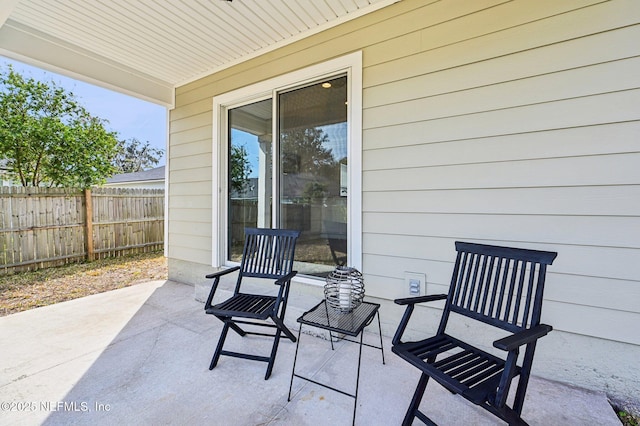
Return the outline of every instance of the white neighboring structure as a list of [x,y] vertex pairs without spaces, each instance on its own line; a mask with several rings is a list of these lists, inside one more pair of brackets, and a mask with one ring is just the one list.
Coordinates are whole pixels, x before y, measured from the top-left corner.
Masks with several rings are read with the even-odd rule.
[[152,189],[165,189],[165,166],[161,166],[156,168],[144,171],[132,173],[126,173],[115,175],[107,180],[107,182],[102,186],[107,187],[135,188]]
[[7,160],[1,160],[0,158],[0,186],[12,186],[14,185],[12,181],[6,178],[6,176],[9,170],[6,166]]

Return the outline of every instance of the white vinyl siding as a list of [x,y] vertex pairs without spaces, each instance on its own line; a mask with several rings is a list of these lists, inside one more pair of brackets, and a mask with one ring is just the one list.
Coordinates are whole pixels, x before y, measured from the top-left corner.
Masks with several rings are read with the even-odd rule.
[[[181,120],[175,117],[193,113],[193,107],[171,111],[169,159],[170,177],[168,187],[169,220],[168,233],[168,258],[198,263],[207,264],[211,257],[211,154],[211,130],[210,115],[198,114],[187,116]],[[203,155],[203,149],[209,152],[209,155]]]
[[549,270],[543,319],[559,330],[640,345],[640,335],[634,327],[640,322],[640,169],[640,3],[634,0],[590,1],[428,1],[404,1],[176,89],[176,109],[171,112],[169,258],[207,264],[211,258],[211,215],[212,97],[358,50],[363,52],[363,100],[362,249],[367,295],[388,299],[405,296],[404,272],[426,272],[428,293],[445,291],[451,272],[455,239],[558,251],[558,258]]
[[[386,298],[405,297],[404,271],[426,272],[428,293],[446,292],[453,262],[453,242],[458,239],[559,251],[558,259],[550,269],[543,317],[556,329],[640,345],[640,335],[634,328],[640,320],[639,306],[640,294],[640,144],[640,47],[639,4],[630,1],[584,2],[513,2],[434,25],[430,21],[446,14],[447,1],[430,15],[428,5],[414,11],[423,27],[375,46],[364,52],[363,245],[367,290]],[[400,18],[387,24],[404,29],[412,25]]]

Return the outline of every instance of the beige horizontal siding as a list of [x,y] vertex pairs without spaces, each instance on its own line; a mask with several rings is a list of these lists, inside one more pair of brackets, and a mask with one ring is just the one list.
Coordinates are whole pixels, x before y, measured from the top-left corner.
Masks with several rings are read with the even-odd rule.
[[201,114],[207,111],[211,112],[212,110],[213,103],[211,99],[203,98],[201,100],[183,105],[179,108],[174,109],[170,111],[170,120],[173,121],[180,120],[195,115]]
[[175,183],[171,183],[169,186],[170,191],[177,195],[183,196],[202,195],[211,195],[211,181],[201,181],[199,182]]
[[546,103],[542,103],[456,116],[439,117],[434,116],[426,121],[403,122],[383,127],[372,127],[379,123],[371,122],[366,123],[369,127],[364,129],[363,143],[365,150],[395,146],[414,145],[426,143],[490,137],[500,135],[543,131],[553,129],[560,129],[630,121],[637,121],[640,117],[640,111],[636,108],[638,95],[640,91],[636,89],[631,91],[609,93]]
[[204,111],[196,114],[190,115],[180,119],[172,119],[170,126],[170,133],[177,133],[183,131],[188,130],[199,127],[211,125],[212,119],[212,113],[209,109]]
[[[636,330],[635,324],[640,323],[640,313],[607,309],[590,306],[564,303],[546,300],[543,312],[544,321],[554,325],[556,329],[569,330],[575,333],[593,336],[605,339],[630,343],[640,345],[640,334]],[[598,319],[606,318],[606,326],[597,326]]]
[[416,144],[365,150],[363,160],[368,171],[378,170],[436,166],[440,165],[523,160],[534,159],[603,155],[616,153],[620,154],[637,151],[638,147],[637,141],[640,136],[640,120],[621,123],[609,123],[520,133],[445,141],[435,141],[421,142],[423,138],[416,137]]
[[[425,3],[414,9],[408,7],[405,14],[392,18],[395,24],[385,32],[386,38],[378,39],[378,43],[367,47],[364,65],[369,67],[399,59],[421,51],[433,50],[512,28],[563,13],[602,2],[598,0],[584,0],[559,2],[552,0],[529,2],[487,1],[476,1],[472,2],[462,0],[456,1]],[[403,70],[401,74],[403,79],[410,70]]]
[[[364,220],[366,230],[368,225],[375,226],[376,232],[383,234],[427,236],[445,238],[461,238],[472,235],[474,239],[525,242],[531,241],[531,232],[535,229],[535,242],[541,244],[551,244],[575,246],[608,247],[620,249],[635,248],[640,235],[640,218],[625,216],[572,216],[485,214],[480,215],[472,213],[461,214],[395,213],[366,213]],[[640,261],[634,265],[628,265],[624,268],[612,268],[606,265],[593,265],[599,270],[608,270],[612,277],[623,279],[633,279],[640,276]],[[394,215],[401,220],[393,220]],[[562,266],[560,257],[557,261]],[[564,250],[572,250],[570,246]]]
[[[172,111],[170,128],[171,150],[168,209],[170,213],[169,230],[169,257],[177,259],[210,264],[211,258],[211,180],[212,172],[211,115],[210,111],[212,103],[210,100]],[[185,220],[191,222],[191,227],[183,226]],[[204,112],[196,112],[204,108]],[[202,241],[209,240],[208,244]]]
[[211,166],[212,160],[211,156],[197,155],[188,155],[190,156],[175,157],[172,162],[172,168],[175,170],[189,170],[197,168],[210,168]]
[[211,202],[211,196],[207,195],[189,195],[175,194],[169,201],[169,208],[195,209],[209,207]]
[[[477,232],[472,234],[468,232],[464,235],[447,238],[450,247],[453,247],[453,240],[463,240],[533,248],[559,251],[558,258],[549,273],[573,275],[602,279],[609,279],[612,283],[618,280],[637,282],[638,272],[638,249],[611,247],[586,246],[541,242],[531,242],[535,238],[529,237],[527,241],[511,239],[499,239],[493,234],[488,232],[484,235]],[[426,273],[428,277],[433,275],[429,258],[423,258],[418,255],[422,250],[415,251],[412,257],[408,257],[388,255],[388,258],[381,255],[369,253],[370,249],[367,245],[363,265],[364,270],[369,274],[385,277],[403,278],[404,271],[421,272]],[[440,276],[434,283],[443,285],[447,283],[452,271],[449,267],[444,277]],[[601,300],[595,299],[590,301],[591,306],[600,306]],[[451,262],[455,256],[451,249],[447,250],[443,248],[443,253],[452,253]],[[618,298],[627,298],[627,294],[615,293]],[[431,239],[443,239],[443,237],[427,235]],[[606,324],[602,326],[594,326],[594,329],[606,329]],[[393,248],[389,248],[387,252],[394,252]],[[573,300],[564,300],[568,303],[573,303]],[[629,328],[630,335],[635,333]],[[624,263],[625,269],[619,266]],[[610,290],[616,287],[612,284]],[[637,307],[632,309],[637,313]],[[512,225],[506,223],[504,227]],[[603,318],[596,318],[598,322]],[[512,234],[507,236],[512,239]]]
[[[207,252],[210,252],[211,242],[210,243],[211,238],[205,230],[208,229],[206,226],[201,226],[195,223],[194,226],[197,230],[201,231],[200,235],[196,236],[187,236],[183,234],[175,234],[171,235],[172,240],[172,244],[178,247],[187,247],[191,249],[196,250]],[[207,259],[207,262],[210,262],[210,259]]]
[[[446,291],[454,257],[453,242],[457,239],[556,250],[560,253],[549,274],[545,318],[557,329],[638,344],[640,337],[632,330],[639,317],[638,304],[618,299],[640,297],[640,270],[635,260],[640,252],[640,108],[639,46],[638,5],[623,1],[598,4],[568,13],[558,11],[569,3],[515,2],[422,30],[420,46],[414,33],[381,44],[403,48],[372,48],[374,56],[364,55],[365,67],[363,182],[364,269],[369,275],[366,288],[388,298],[405,296],[404,271],[426,272],[429,293]],[[526,24],[526,6],[536,9]],[[506,16],[496,11],[514,8]]]
[[[364,172],[364,192],[375,191],[447,189],[561,186],[636,184],[640,173],[638,166],[640,159],[640,152],[629,154],[616,154],[600,156],[584,156],[572,158],[561,158],[480,163],[395,170],[385,170]],[[492,201],[487,199],[487,204]]]
[[427,273],[427,292],[446,292],[454,257],[453,242],[458,239],[554,250],[560,253],[549,273],[544,318],[557,329],[640,345],[634,326],[640,317],[640,261],[640,64],[640,2],[633,0],[573,0],[557,1],[449,0],[438,2],[407,0],[182,87],[176,90],[176,108],[171,113],[169,258],[211,264],[211,201],[213,96],[357,50],[363,50],[363,262],[368,294],[384,298],[405,297],[404,271]]
[[[365,193],[363,202],[365,211],[373,213],[413,213],[417,212],[430,213],[453,214],[465,213],[482,214],[532,215],[616,217],[638,217],[638,201],[640,197],[640,185],[630,185],[558,187],[504,188],[450,189],[378,191]],[[541,203],[541,198],[547,202]]]
[[183,143],[179,145],[171,145],[171,158],[174,159],[186,157],[202,155],[203,151],[207,152],[202,145],[205,145],[210,151],[211,135],[207,139],[203,140],[197,140]]
[[[211,251],[200,247],[194,247],[190,245],[182,245],[171,243],[168,248],[168,258],[201,264],[206,265],[211,265]],[[174,236],[170,235],[170,240],[174,240]]]
[[[458,91],[493,85],[497,83],[512,82],[522,79],[586,67],[590,68],[593,64],[603,64],[637,54],[634,40],[640,39],[640,27],[638,25],[570,40],[562,43],[543,46],[539,48],[529,49],[497,57],[487,61],[480,61],[449,68],[430,70],[423,74],[391,81],[387,84],[368,87],[364,91],[368,106],[372,107]],[[610,49],[614,45],[617,49]]]
[[[377,127],[404,122],[412,122],[443,117],[457,116],[502,109],[559,101],[633,89],[638,87],[637,77],[640,73],[640,58],[624,59],[527,78],[439,95],[402,100],[389,104],[367,109],[364,116],[365,122],[372,123]],[[405,91],[409,91],[413,83],[408,83]]]
[[175,234],[182,235],[187,235],[194,230],[194,227],[199,230],[202,237],[211,238],[211,227],[209,226],[210,220],[201,222],[182,220],[178,218],[173,221],[173,230]]
[[[633,0],[617,0],[613,2],[584,1],[580,2],[514,2],[503,7],[512,7],[513,21],[512,25],[506,25],[493,15],[501,9],[501,6],[459,18],[465,25],[460,25],[461,30],[468,33],[463,37],[454,29],[446,29],[456,21],[451,21],[438,25],[426,27],[420,34],[424,44],[418,53],[396,59],[394,52],[389,52],[390,58],[378,64],[367,67],[363,72],[367,86],[380,85],[399,80],[498,58],[508,55],[533,49],[551,46],[560,43],[637,24],[637,10],[640,6]],[[526,7],[526,3],[530,6],[540,6],[541,13],[533,19],[528,18]],[[576,4],[597,3],[593,6],[570,10]],[[564,13],[555,14],[563,9]],[[630,40],[624,44],[634,43]],[[479,21],[479,17],[486,18]]]
[[[207,123],[203,123],[202,125],[178,132],[170,132],[170,137],[172,141],[176,145],[178,145],[195,142],[203,143],[203,145],[205,141],[211,141],[212,129],[211,122]],[[211,147],[207,146],[210,151]]]
[[[202,235],[200,224],[209,224],[209,233],[211,233],[210,225],[211,221],[211,209],[210,205],[205,208],[193,208],[175,207],[171,208],[171,212],[170,220],[187,221],[193,222],[195,226],[191,228],[187,235]],[[173,232],[173,228],[171,228],[171,232]],[[206,262],[210,264],[210,261]]]

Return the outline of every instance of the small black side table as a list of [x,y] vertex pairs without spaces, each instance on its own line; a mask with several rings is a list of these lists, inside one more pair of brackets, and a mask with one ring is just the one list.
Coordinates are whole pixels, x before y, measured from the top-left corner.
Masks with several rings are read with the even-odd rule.
[[[379,313],[379,304],[364,302],[349,313],[339,313],[327,305],[325,299],[296,320],[300,323],[289,391],[288,401],[290,401],[294,376],[350,397],[355,398],[352,424],[355,424],[362,349],[363,345],[381,350],[383,364],[385,364]],[[360,344],[355,394],[349,393],[295,373],[295,369],[302,327],[303,324],[329,331],[332,350],[334,350],[333,339],[333,333],[346,335],[340,339]],[[363,343],[363,331],[373,320],[377,314],[380,340],[380,347]],[[349,339],[346,336],[356,337],[360,336],[359,341]]]

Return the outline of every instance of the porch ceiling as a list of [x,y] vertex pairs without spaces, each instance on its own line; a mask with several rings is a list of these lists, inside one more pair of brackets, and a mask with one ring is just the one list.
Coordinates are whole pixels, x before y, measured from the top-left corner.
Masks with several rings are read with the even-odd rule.
[[220,0],[5,0],[0,15],[0,54],[168,106],[173,105],[173,89],[177,86],[381,8],[401,0],[235,0],[231,2]]

